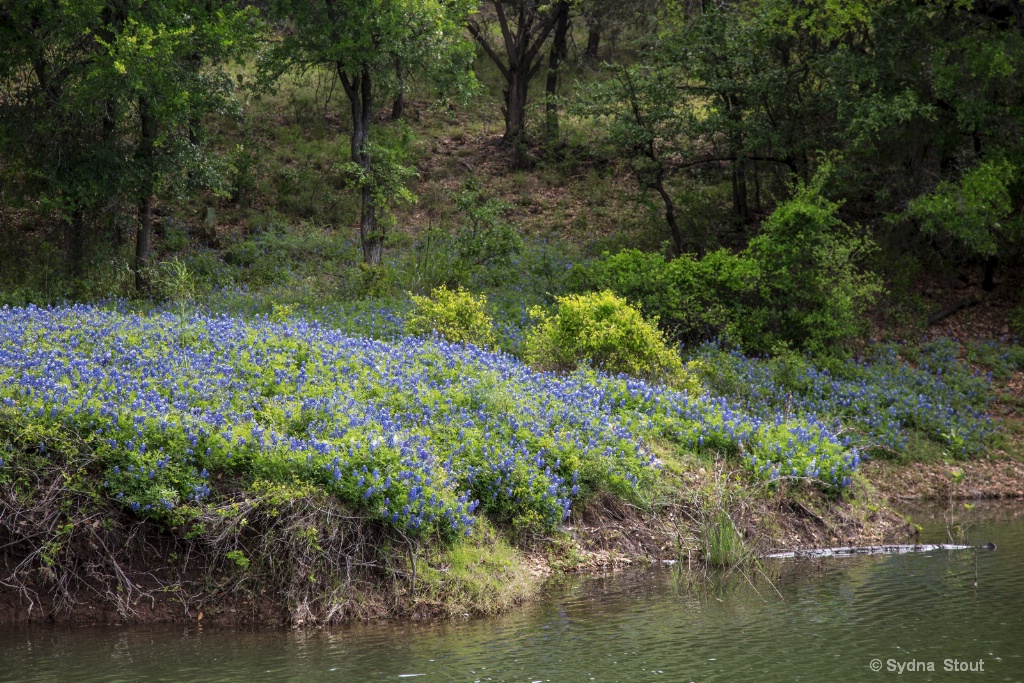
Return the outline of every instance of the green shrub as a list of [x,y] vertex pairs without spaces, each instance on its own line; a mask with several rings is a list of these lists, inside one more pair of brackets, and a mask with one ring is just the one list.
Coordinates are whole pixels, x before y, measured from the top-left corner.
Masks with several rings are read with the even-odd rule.
[[[409,290],[423,292],[437,286],[499,285],[508,282],[509,270],[515,267],[515,258],[523,249],[523,241],[516,229],[506,218],[513,206],[487,195],[477,180],[470,178],[459,192],[449,195],[456,208],[455,227],[429,228],[422,233],[406,256],[404,267]],[[518,278],[520,273],[512,273],[513,278]]]
[[763,224],[761,233],[750,242],[745,253],[759,266],[758,305],[744,314],[741,336],[750,349],[770,351],[783,347],[805,349],[819,356],[846,350],[848,342],[865,331],[866,321],[863,314],[882,290],[879,279],[872,273],[862,271],[857,264],[874,246],[868,237],[858,235],[837,216],[839,205],[821,196],[821,188],[828,170],[818,174],[810,185],[798,184],[793,198],[779,206]]
[[471,178],[455,197],[455,205],[462,223],[455,233],[454,245],[460,265],[470,273],[480,273],[484,275],[490,270],[509,265],[512,258],[522,250],[522,239],[512,225],[505,217],[513,206],[487,195],[477,180]]
[[486,297],[482,295],[476,296],[462,288],[451,290],[442,285],[432,291],[429,297],[410,294],[413,304],[413,309],[406,322],[407,333],[421,335],[435,332],[448,341],[470,343],[483,347],[491,347],[495,342],[492,318],[486,313]]
[[657,316],[663,328],[674,338],[687,343],[694,343],[715,338],[731,338],[738,341],[740,319],[755,293],[759,270],[756,263],[723,250],[715,251],[700,260],[686,254],[669,262],[661,254],[645,254],[633,248],[610,255],[606,253],[599,259],[587,264],[574,266],[568,275],[567,288],[575,292],[610,290],[636,304],[649,314]]
[[719,249],[698,260],[688,254],[667,262],[662,255],[626,250],[573,268],[566,285],[574,292],[610,290],[643,307],[644,312],[658,317],[663,328],[682,342],[693,343],[722,338],[751,352],[775,352],[787,348],[807,350],[817,355],[843,354],[849,342],[863,331],[864,312],[881,290],[877,276],[858,268],[859,258],[873,247],[868,239],[856,234],[837,217],[838,205],[822,197],[820,177],[809,185],[797,185],[793,199],[780,205],[764,223],[760,234],[738,255]]
[[1001,247],[1018,239],[1021,233],[1021,223],[1014,215],[1014,187],[1019,170],[1010,161],[990,159],[979,163],[965,172],[959,182],[941,181],[932,192],[920,195],[910,201],[903,217],[914,221],[924,234],[952,240],[959,245],[966,255],[988,257],[997,255]]
[[530,313],[539,323],[527,335],[523,344],[525,358],[530,364],[545,370],[570,370],[585,361],[610,373],[623,373],[647,379],[659,380],[684,387],[688,380],[678,353],[666,345],[664,335],[656,326],[657,321],[647,322],[639,310],[608,290],[598,293],[557,297],[554,315],[550,315],[537,306]]

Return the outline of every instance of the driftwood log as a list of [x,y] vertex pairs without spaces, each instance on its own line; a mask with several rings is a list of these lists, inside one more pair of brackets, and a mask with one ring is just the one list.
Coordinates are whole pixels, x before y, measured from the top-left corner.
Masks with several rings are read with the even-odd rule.
[[766,555],[764,557],[775,559],[801,558],[843,557],[878,554],[901,554],[917,552],[947,551],[960,550],[995,550],[996,546],[993,542],[978,546],[944,544],[922,545],[888,545],[844,547],[798,550],[774,553]]

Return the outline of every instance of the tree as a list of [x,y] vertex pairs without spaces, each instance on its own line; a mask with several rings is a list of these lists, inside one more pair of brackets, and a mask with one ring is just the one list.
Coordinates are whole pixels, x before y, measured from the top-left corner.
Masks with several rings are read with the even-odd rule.
[[470,17],[466,24],[472,36],[497,67],[505,82],[503,114],[505,119],[504,141],[509,144],[518,144],[522,138],[525,128],[529,84],[543,64],[541,50],[549,34],[555,26],[562,11],[567,13],[568,5],[562,2],[546,4],[540,0],[492,0],[503,46],[503,51],[492,44],[490,27],[480,14]]
[[923,233],[938,240],[952,242],[952,247],[965,251],[968,257],[987,258],[983,289],[989,291],[994,288],[993,272],[997,257],[1008,244],[1019,243],[1024,234],[1024,218],[1015,212],[1011,189],[1018,175],[1016,167],[1004,160],[982,162],[970,169],[956,183],[946,179],[938,183],[934,191],[920,195],[911,200],[903,217],[916,222]]
[[822,153],[840,152],[843,158],[830,181],[831,189],[846,200],[843,211],[852,216],[901,216],[912,220],[880,221],[876,224],[899,227],[885,235],[885,250],[933,249],[948,259],[956,250],[987,263],[986,286],[991,285],[996,252],[1011,257],[1014,229],[987,209],[958,209],[936,218],[959,201],[970,203],[973,181],[985,175],[1004,199],[1005,216],[1019,210],[1023,201],[1016,182],[995,168],[1024,167],[1021,123],[1024,119],[1024,37],[1016,3],[960,3],[950,0],[833,3],[827,0],[753,0],[741,3],[707,6],[693,14],[680,13],[665,25],[659,60],[673,64],[695,83],[688,93],[702,102],[703,114],[692,134],[707,143],[705,161],[728,161],[735,213],[742,222],[751,224],[763,177],[774,176],[778,196],[793,176],[809,179]]
[[26,196],[37,195],[43,209],[64,222],[70,260],[77,261],[86,218],[119,195],[128,198],[139,208],[134,268],[137,289],[145,289],[152,240],[154,204],[158,196],[171,197],[190,187],[222,188],[217,161],[204,150],[198,128],[205,114],[227,111],[232,95],[232,81],[222,69],[227,60],[240,57],[253,47],[258,25],[255,9],[242,9],[232,0],[167,0],[155,4],[144,0],[93,1],[77,3],[28,2],[5,6],[0,15],[0,32],[18,48],[5,54],[0,77],[18,93],[5,100],[3,110],[7,147],[18,156],[16,171],[25,181]]
[[[663,205],[675,255],[681,255],[691,244],[680,225],[669,185],[670,178],[681,166],[691,163],[687,159],[692,153],[692,134],[697,120],[690,105],[685,99],[681,74],[673,67],[642,65],[614,66],[614,77],[604,83],[584,86],[578,94],[574,106],[577,113],[598,118],[607,126],[608,137],[614,156],[624,158],[643,190],[656,192]],[[696,245],[699,252],[703,245]]]
[[[582,54],[582,62],[594,65],[598,64],[602,43],[615,43],[624,30],[631,28],[640,36],[640,40],[657,35],[659,19],[663,16],[666,3],[672,6],[668,8],[672,15],[687,15],[691,12],[689,6],[694,0],[687,0],[686,2],[658,0],[577,0],[574,5],[587,30],[587,35]],[[609,49],[608,61],[615,61]]]
[[558,133],[558,83],[562,66],[568,55],[568,35],[570,23],[570,8],[568,0],[560,0],[555,7],[556,16],[553,37],[550,52],[546,83],[546,113],[545,130],[547,138],[552,140],[556,138]]
[[116,187],[111,168],[117,157],[105,153],[102,135],[105,119],[102,107],[83,96],[80,85],[90,59],[97,48],[90,31],[101,22],[103,2],[55,3],[40,1],[0,4],[0,93],[0,172],[7,199],[35,209],[41,217],[53,220],[59,226],[66,260],[75,273],[81,264],[86,225]]
[[753,222],[760,207],[762,178],[766,175],[775,176],[777,189],[784,191],[795,175],[808,179],[817,151],[834,148],[833,130],[838,104],[832,81],[818,76],[828,71],[821,64],[832,49],[827,43],[799,32],[787,31],[784,21],[791,6],[788,0],[758,0],[746,5],[710,5],[669,24],[659,58],[688,77],[686,92],[689,101],[700,101],[703,113],[691,134],[706,142],[699,164],[727,164],[734,217],[741,225]]
[[277,0],[273,4],[274,15],[285,24],[284,36],[264,65],[264,73],[273,78],[290,68],[301,70],[324,68],[335,73],[348,99],[351,118],[350,141],[350,161],[360,169],[357,177],[360,187],[361,205],[359,232],[365,262],[372,265],[380,264],[387,225],[380,221],[379,212],[389,210],[380,204],[387,196],[402,196],[401,188],[385,184],[401,177],[402,173],[393,168],[383,174],[375,172],[373,148],[370,142],[376,102],[413,68],[429,75],[471,77],[469,62],[471,54],[460,35],[469,6],[463,1],[445,2],[437,0]]
[[225,190],[215,159],[205,153],[197,128],[206,114],[227,111],[233,98],[233,82],[223,68],[228,61],[241,58],[253,49],[257,26],[255,9],[242,9],[232,0],[208,0],[201,5],[189,0],[168,0],[158,3],[135,0],[109,5],[97,40],[102,47],[88,72],[84,87],[106,104],[129,158],[124,181],[139,210],[134,269],[137,289],[145,289],[152,242],[154,205],[158,196],[174,196],[202,184],[217,191]]

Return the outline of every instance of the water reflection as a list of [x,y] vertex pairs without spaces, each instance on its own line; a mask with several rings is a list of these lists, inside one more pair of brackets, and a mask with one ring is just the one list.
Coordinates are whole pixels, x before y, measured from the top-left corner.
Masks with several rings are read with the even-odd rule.
[[[459,623],[367,625],[325,632],[293,632],[130,628],[26,629],[0,633],[0,680],[23,681],[356,681],[876,681],[907,677],[921,681],[1024,681],[1024,509],[1005,508],[970,527],[968,543],[996,542],[999,550],[977,554],[978,584],[975,588],[975,554],[968,552],[779,562],[767,567],[769,578],[750,582],[740,576],[693,590],[685,573],[667,571],[615,576],[568,586],[550,599],[500,618]],[[984,673],[943,671],[946,659],[985,663]],[[888,672],[888,663],[931,662],[937,671]],[[925,518],[929,542],[943,540],[942,520]],[[882,673],[870,670],[871,659],[882,661]]]

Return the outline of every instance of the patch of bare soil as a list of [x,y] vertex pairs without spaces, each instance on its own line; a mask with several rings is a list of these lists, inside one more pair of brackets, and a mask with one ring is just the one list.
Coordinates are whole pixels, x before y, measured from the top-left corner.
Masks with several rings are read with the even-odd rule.
[[[884,506],[878,493],[871,486],[859,487],[851,500],[836,499],[809,483],[796,484],[769,491],[738,485],[724,498],[712,492],[721,472],[708,473],[702,487],[690,481],[682,498],[646,510],[607,495],[599,497],[574,515],[569,530],[576,547],[575,563],[564,563],[558,568],[564,571],[591,571],[679,561],[692,567],[701,564],[701,528],[717,510],[723,510],[742,537],[749,554],[758,556],[780,549],[817,548],[844,545],[856,546],[907,542],[916,536],[916,529],[901,516]],[[684,478],[692,480],[696,474],[691,472]]]
[[[623,231],[622,215],[635,212],[635,180],[626,172],[607,174],[607,164],[585,159],[575,159],[572,171],[537,164],[537,159],[545,152],[539,148],[526,151],[528,169],[516,168],[516,154],[503,141],[499,131],[483,132],[459,130],[457,126],[452,134],[441,134],[431,141],[428,151],[416,165],[418,176],[413,188],[420,200],[399,223],[402,230],[415,234],[421,229],[444,219],[444,212],[450,210],[451,200],[437,201],[438,197],[450,197],[460,190],[467,179],[473,178],[482,183],[487,194],[513,207],[512,216],[519,229],[526,235],[555,236],[568,242],[582,244]],[[591,187],[595,173],[602,173],[602,191]]]
[[862,471],[889,501],[934,500],[1011,499],[1024,497],[1024,463],[1011,459],[987,459],[949,463],[916,463],[905,465],[881,461],[868,462],[862,465]]

